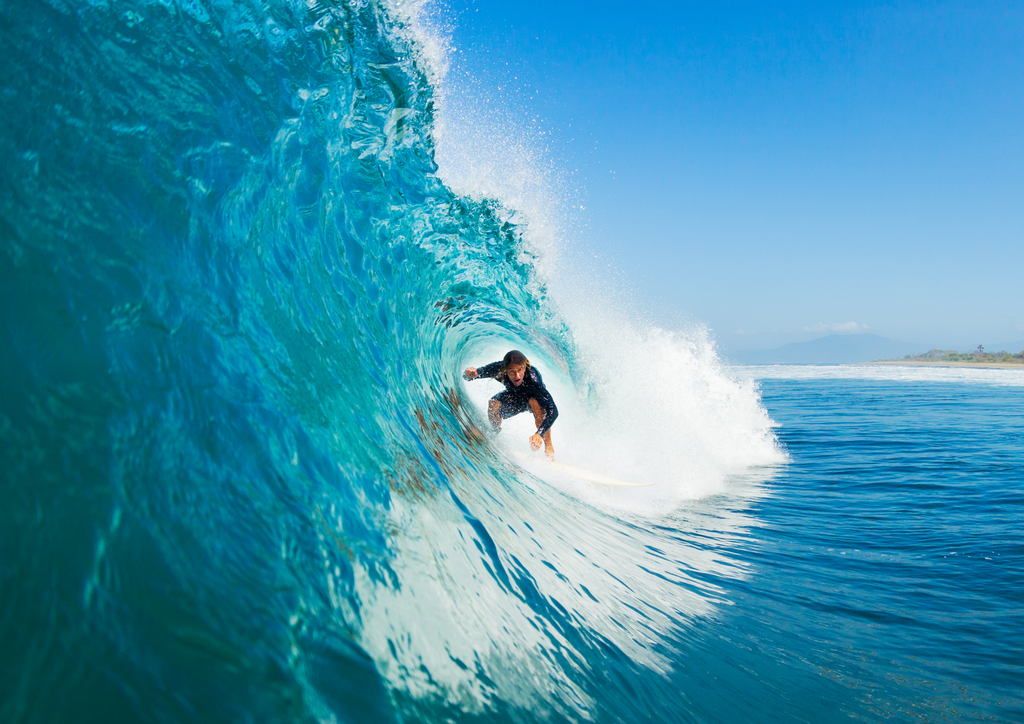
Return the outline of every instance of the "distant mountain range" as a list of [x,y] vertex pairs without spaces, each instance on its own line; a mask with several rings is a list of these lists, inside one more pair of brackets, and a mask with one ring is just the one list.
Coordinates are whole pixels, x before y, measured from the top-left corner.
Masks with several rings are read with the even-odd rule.
[[742,350],[727,356],[731,361],[743,364],[842,364],[868,362],[876,360],[901,358],[908,354],[920,354],[928,351],[928,346],[889,339],[873,334],[863,334],[831,335],[805,342],[790,343],[777,348],[762,350]]

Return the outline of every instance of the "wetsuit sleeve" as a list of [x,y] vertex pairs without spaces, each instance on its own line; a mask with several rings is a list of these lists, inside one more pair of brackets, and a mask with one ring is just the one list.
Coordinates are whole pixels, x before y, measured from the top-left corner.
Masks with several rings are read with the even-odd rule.
[[530,370],[536,373],[536,384],[538,389],[535,397],[545,413],[544,419],[540,427],[537,431],[537,434],[543,437],[550,429],[558,415],[558,410],[552,397],[543,382],[539,372],[535,370]]
[[500,373],[502,364],[500,360],[486,365],[482,367],[477,368],[477,373],[479,378],[494,378]]

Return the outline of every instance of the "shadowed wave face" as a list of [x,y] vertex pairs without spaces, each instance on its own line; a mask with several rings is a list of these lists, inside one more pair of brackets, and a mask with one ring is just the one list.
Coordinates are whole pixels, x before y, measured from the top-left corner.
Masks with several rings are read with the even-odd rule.
[[688,539],[682,517],[660,529],[608,516],[521,473],[485,440],[455,374],[486,341],[498,336],[546,352],[536,362],[567,380],[579,373],[577,349],[535,272],[530,250],[500,204],[455,196],[437,179],[432,146],[432,93],[408,26],[396,14],[372,2],[73,2],[36,0],[0,4],[2,52],[0,310],[2,477],[0,516],[0,719],[11,722],[99,721],[386,721],[398,718],[593,718],[596,696],[632,698],[646,671],[664,669],[676,635],[716,601],[716,577],[740,576],[715,548],[744,522],[716,511],[716,532]]

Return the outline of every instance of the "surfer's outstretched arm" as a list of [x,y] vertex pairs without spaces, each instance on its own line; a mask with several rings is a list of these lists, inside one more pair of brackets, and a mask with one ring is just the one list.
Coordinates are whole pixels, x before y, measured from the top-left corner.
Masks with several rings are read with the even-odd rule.
[[468,367],[464,372],[464,379],[471,380],[481,378],[493,378],[501,373],[502,361],[491,363],[478,368],[476,367]]

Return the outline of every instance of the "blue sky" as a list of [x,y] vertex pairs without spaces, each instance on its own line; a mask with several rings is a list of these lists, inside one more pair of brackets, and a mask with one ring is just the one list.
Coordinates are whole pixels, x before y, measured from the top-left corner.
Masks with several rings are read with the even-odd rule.
[[574,242],[581,254],[597,253],[610,261],[647,308],[667,325],[682,319],[707,323],[725,350],[771,347],[839,331],[865,331],[920,344],[964,348],[1024,339],[1024,3],[702,3],[451,0],[445,4],[452,44],[450,82],[475,91],[535,132],[550,158],[570,175],[585,223]]

